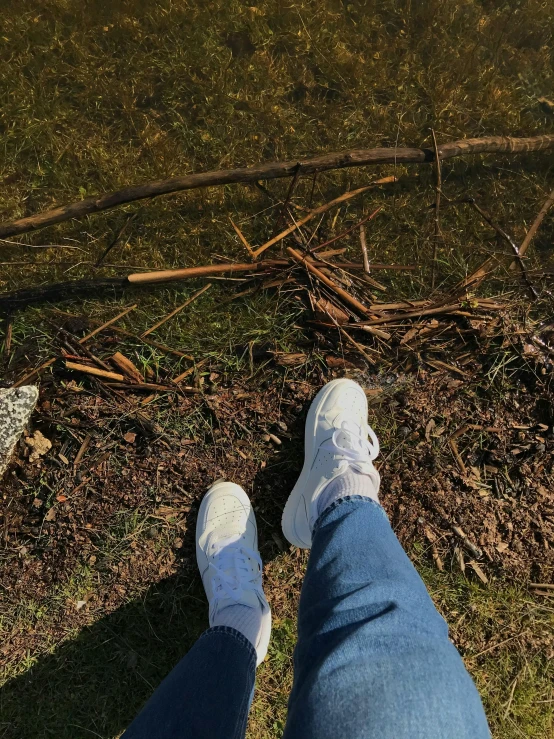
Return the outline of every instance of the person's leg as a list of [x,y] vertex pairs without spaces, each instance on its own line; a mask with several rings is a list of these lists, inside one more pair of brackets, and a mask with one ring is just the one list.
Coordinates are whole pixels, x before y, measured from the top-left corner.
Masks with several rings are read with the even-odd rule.
[[290,699],[285,739],[485,739],[490,736],[480,698],[454,646],[450,643],[446,624],[436,610],[422,582],[394,534],[377,497],[379,477],[371,464],[379,449],[367,443],[366,409],[361,388],[357,397],[354,383],[343,381],[319,394],[308,417],[306,437],[306,465],[282,522],[284,533],[295,544],[299,539],[312,548],[300,601],[294,684]]
[[205,631],[187,654],[164,680],[123,735],[122,739],[242,739],[245,734],[247,718],[254,688],[256,663],[256,652],[253,645],[239,632],[229,627],[218,626]]
[[248,497],[240,487],[231,483],[222,482],[213,486],[202,501],[197,520],[197,559],[209,604],[210,629],[203,634],[189,652],[162,683],[124,734],[122,739],[242,739],[245,733],[248,714],[253,695],[256,667],[266,656],[271,628],[271,613],[262,588],[262,565],[257,549],[257,531],[255,519]]

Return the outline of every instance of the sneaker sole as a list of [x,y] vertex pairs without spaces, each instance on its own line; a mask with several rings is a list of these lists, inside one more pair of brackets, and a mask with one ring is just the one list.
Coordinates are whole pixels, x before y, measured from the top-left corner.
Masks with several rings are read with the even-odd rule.
[[304,506],[308,505],[304,496],[305,485],[310,473],[314,458],[315,432],[316,422],[320,409],[327,397],[339,384],[359,387],[358,383],[346,378],[339,378],[325,385],[318,393],[312,402],[307,416],[305,430],[305,450],[304,465],[300,475],[286,503],[282,516],[281,522],[283,534],[290,543],[299,548],[310,549],[312,544],[309,526],[309,510],[306,510],[306,530],[302,532],[297,531],[296,518],[299,506]]

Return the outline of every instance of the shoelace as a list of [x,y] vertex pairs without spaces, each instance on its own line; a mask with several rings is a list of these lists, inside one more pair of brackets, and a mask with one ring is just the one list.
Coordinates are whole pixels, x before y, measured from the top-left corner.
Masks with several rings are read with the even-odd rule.
[[362,465],[371,461],[379,455],[379,442],[373,430],[367,425],[368,438],[360,426],[348,420],[341,420],[333,432],[331,439],[322,444],[321,448],[334,454],[340,454],[343,458],[337,467],[346,469],[349,465],[364,473]]
[[[240,602],[245,591],[254,591],[259,590],[256,581],[262,569],[262,562],[258,553],[247,547],[239,545],[239,541],[227,541],[219,542],[218,547],[209,566],[214,573],[212,577],[212,592],[216,598],[227,597],[236,602]],[[249,559],[254,561],[258,566],[258,572],[253,573]]]

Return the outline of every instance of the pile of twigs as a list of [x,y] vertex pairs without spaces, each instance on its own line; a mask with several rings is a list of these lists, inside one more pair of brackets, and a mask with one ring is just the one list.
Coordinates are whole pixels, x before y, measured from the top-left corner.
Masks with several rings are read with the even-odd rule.
[[[0,226],[0,237],[16,235],[140,199],[192,188],[232,182],[248,182],[289,176],[293,178],[281,214],[285,228],[256,249],[250,245],[237,225],[231,222],[248,255],[249,261],[237,263],[222,263],[178,269],[133,273],[125,277],[73,281],[22,289],[0,295],[0,309],[8,315],[33,303],[79,297],[182,280],[241,273],[254,284],[238,295],[293,284],[304,290],[311,325],[317,330],[331,330],[370,364],[375,364],[390,341],[407,346],[447,335],[452,330],[461,331],[457,321],[501,310],[507,306],[499,300],[470,298],[470,294],[500,264],[496,258],[489,259],[446,295],[416,301],[378,302],[367,299],[368,291],[384,289],[374,276],[381,270],[414,270],[415,266],[371,263],[365,241],[365,223],[376,216],[379,209],[323,244],[313,247],[302,238],[302,227],[315,217],[374,188],[395,184],[396,177],[385,177],[306,212],[296,221],[289,204],[292,191],[300,173],[314,173],[330,169],[388,162],[434,162],[437,176],[435,215],[436,232],[440,234],[441,159],[473,153],[534,151],[554,148],[554,135],[526,139],[489,138],[454,142],[432,150],[408,149],[345,152],[296,163],[277,163],[245,169],[201,174],[136,187],[76,203]],[[175,378],[169,385],[156,387],[119,356],[109,365],[93,356],[81,362],[87,341],[119,320],[130,308],[78,341],[80,352],[66,355],[66,369],[92,375],[105,381],[140,390],[170,390],[179,387],[184,377]],[[554,202],[554,192],[549,196],[520,246],[472,199],[466,200],[509,246],[513,255],[512,268],[517,268],[532,299],[540,297],[526,270],[524,256],[545,215]],[[363,263],[337,260],[345,249],[336,248],[337,242],[355,230],[359,231]],[[551,326],[536,325],[528,332],[527,343],[546,356],[554,356],[546,335]],[[179,356],[186,356],[147,338],[149,334],[207,289],[208,285],[139,337],[117,328],[120,333]],[[286,246],[283,258],[259,258],[287,238],[296,246]],[[17,380],[16,385],[24,384],[55,362],[51,359]],[[463,367],[434,358],[427,363],[464,375]],[[76,348],[70,336],[65,336],[66,349]],[[423,318],[428,322],[414,326],[412,321]]]

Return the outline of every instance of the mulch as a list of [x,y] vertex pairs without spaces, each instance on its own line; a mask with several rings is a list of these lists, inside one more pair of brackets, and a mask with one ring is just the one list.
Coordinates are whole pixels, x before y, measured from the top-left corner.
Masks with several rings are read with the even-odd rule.
[[[368,393],[371,420],[384,442],[378,464],[382,477],[381,500],[403,545],[410,551],[416,541],[436,565],[448,569],[466,566],[466,577],[525,582],[552,582],[554,570],[554,500],[552,492],[554,460],[553,405],[549,385],[530,373],[501,395],[484,385],[482,373],[469,365],[466,379],[444,369],[418,367],[409,373],[371,374],[357,355],[328,355],[327,367],[309,358],[299,367],[287,367],[282,357],[251,379],[221,374],[209,367],[198,381],[200,393],[191,396],[172,394],[143,407],[155,430],[145,428],[129,412],[128,404],[99,394],[55,375],[44,381],[33,427],[51,441],[53,447],[35,463],[28,462],[29,448],[23,440],[4,483],[1,525],[3,540],[0,581],[8,604],[46,601],[69,581],[79,564],[85,563],[95,574],[96,584],[86,608],[77,609],[69,600],[50,636],[54,639],[97,614],[114,610],[145,587],[179,571],[195,578],[194,528],[197,505],[207,487],[218,478],[229,478],[243,485],[253,499],[259,522],[262,557],[270,560],[286,548],[280,529],[281,509],[303,463],[303,423],[311,399],[324,381],[346,374],[360,381]],[[15,659],[42,637],[38,634],[14,634],[1,649],[5,660]],[[179,419],[196,419],[189,435],[181,435]],[[78,465],[73,463],[88,434],[91,439]],[[464,531],[465,543],[453,528]]]

